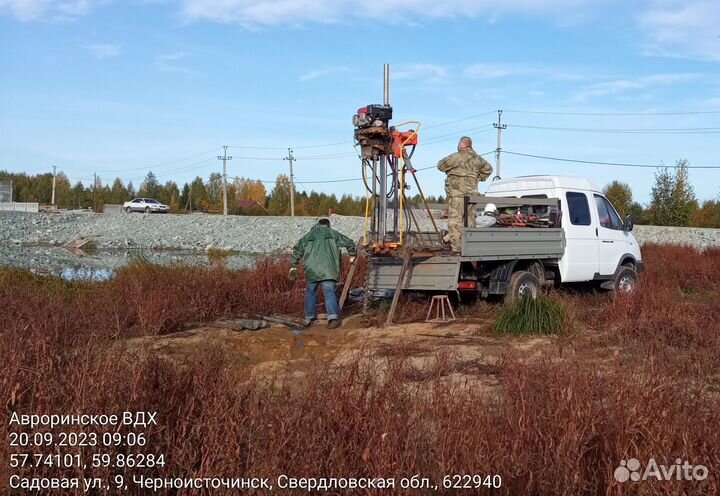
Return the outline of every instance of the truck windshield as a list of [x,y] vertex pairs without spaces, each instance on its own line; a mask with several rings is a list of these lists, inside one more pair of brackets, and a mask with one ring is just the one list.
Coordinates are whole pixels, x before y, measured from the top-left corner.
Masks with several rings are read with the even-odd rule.
[[617,230],[623,230],[623,224],[619,216],[607,199],[599,195],[594,195],[596,206],[598,210],[600,225],[605,228]]

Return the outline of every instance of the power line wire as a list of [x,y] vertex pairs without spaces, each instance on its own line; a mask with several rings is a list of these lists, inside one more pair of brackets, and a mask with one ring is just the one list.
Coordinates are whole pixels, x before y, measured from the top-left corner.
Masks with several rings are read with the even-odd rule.
[[[423,127],[423,130],[432,129],[446,126],[475,119],[489,115],[493,115],[496,111],[493,110],[479,114],[433,125]],[[309,149],[320,148],[344,145],[353,145],[353,141],[340,141],[338,142],[314,145],[296,146],[290,147],[295,150],[302,149]],[[228,147],[230,148],[254,150],[285,150],[285,147],[269,147],[232,145]],[[470,129],[472,130],[457,131],[457,133],[468,132],[477,128]],[[428,140],[433,139],[440,138],[440,136],[428,138]]]
[[358,153],[348,153],[346,154],[323,155],[311,156],[304,156],[296,157],[296,160],[320,160],[340,158],[351,157],[358,157]]
[[[172,172],[155,175],[156,179],[159,178],[174,176],[177,172],[185,172],[202,168],[207,164],[217,159],[214,156],[213,158],[209,158],[202,161],[187,165],[177,169],[173,170]],[[134,176],[129,179],[142,180],[148,176]],[[99,173],[103,173],[106,171],[102,171]]]
[[[347,178],[343,179],[328,180],[314,181],[296,181],[300,184],[323,184],[334,183],[349,182],[362,181],[362,178]],[[193,164],[194,167],[176,170],[175,172],[182,172],[195,169],[202,168],[202,166],[214,160],[214,158]],[[267,180],[247,178],[242,178],[238,176],[233,177],[237,180],[243,179],[249,181],[258,181],[265,184],[275,184],[277,180]],[[436,168],[436,166],[429,166],[427,167],[419,168],[415,169],[416,172],[428,170]],[[495,153],[495,149],[490,151],[479,155],[481,156],[486,156]],[[174,173],[169,174],[156,175],[155,178],[165,177],[173,175]],[[143,180],[145,178],[134,177],[129,180],[138,179]],[[209,184],[209,180],[204,182],[205,184]]]
[[438,124],[428,126],[424,126],[423,129],[427,130],[428,129],[432,129],[470,120],[471,120],[490,115],[493,115],[497,112],[494,110],[490,111],[459,119]]
[[[118,169],[103,170],[102,173],[119,173],[131,171],[156,169],[167,165],[171,165],[202,156],[215,151],[221,147],[216,147],[209,150],[193,155],[173,160],[152,165],[137,167]],[[62,166],[62,170],[66,170],[78,172],[92,173],[96,172],[90,170],[70,168]]]
[[239,157],[237,156],[232,157],[235,159],[246,160],[251,160],[272,161],[277,161],[281,162],[283,159],[283,157],[255,157],[241,156]]
[[515,109],[513,110],[504,110],[504,112],[526,114],[549,115],[567,115],[590,116],[658,116],[681,115],[689,115],[720,114],[720,110],[716,111],[687,111],[683,112],[679,111],[675,112],[576,112],[568,111],[564,112],[556,111],[547,111],[519,110]]
[[488,125],[462,131],[463,130],[443,136],[432,138],[422,141],[422,145],[430,145],[438,143],[450,141],[459,139],[463,135],[477,135],[486,133],[494,131],[492,124],[488,124]]
[[229,145],[228,148],[240,149],[257,150],[284,150],[287,148],[283,147],[263,147],[249,146],[245,146]]
[[516,124],[507,124],[509,127],[527,129],[545,130],[569,132],[604,133],[613,134],[715,134],[720,133],[720,128],[716,127],[690,128],[628,128],[624,129],[620,128],[580,128],[558,127],[552,127],[528,125]]
[[342,141],[344,142],[328,143],[329,144],[310,145],[294,147],[291,148],[295,149],[308,149],[319,148],[335,146],[344,145],[351,145],[354,143],[351,141]]
[[[673,167],[660,164],[635,164],[631,163],[609,162],[582,160],[547,156],[515,152],[503,150],[503,153],[519,156],[540,159],[564,162],[598,165],[645,168],[654,168]],[[689,169],[720,169],[720,166],[688,166]]]
[[106,170],[102,172],[120,172],[140,170],[151,170],[155,168],[162,167],[167,165],[171,165],[188,160],[202,156],[215,151],[221,147],[215,147],[211,149],[191,156],[190,156],[170,161],[152,165],[132,168],[128,168],[111,170]]

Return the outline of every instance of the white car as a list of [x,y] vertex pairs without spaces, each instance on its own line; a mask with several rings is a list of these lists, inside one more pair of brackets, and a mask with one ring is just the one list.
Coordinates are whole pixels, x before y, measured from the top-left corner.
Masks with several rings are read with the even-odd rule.
[[170,209],[167,205],[163,204],[152,198],[136,198],[123,204],[123,210],[128,213],[134,212],[157,213],[168,213]]

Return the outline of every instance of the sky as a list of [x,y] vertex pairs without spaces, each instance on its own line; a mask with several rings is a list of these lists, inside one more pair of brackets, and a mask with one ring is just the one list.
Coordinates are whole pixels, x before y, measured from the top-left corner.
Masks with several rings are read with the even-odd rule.
[[[698,199],[714,199],[720,194],[720,8],[718,0],[443,0],[382,0],[5,0],[0,0],[0,170],[34,173],[51,172],[53,164],[73,180],[91,184],[95,172],[105,184],[117,177],[138,185],[151,169],[162,183],[172,179],[179,183],[222,170],[222,145],[229,145],[228,175],[265,180],[269,190],[278,174],[288,172],[287,147],[293,148],[298,189],[364,195],[360,165],[352,143],[352,116],[360,106],[382,102],[383,63],[390,63],[390,98],[396,122],[420,121],[420,142],[412,161],[421,183],[426,194],[443,194],[443,174],[433,169],[439,159],[454,151],[459,136],[470,135],[479,154],[495,150],[497,110],[503,109],[502,178],[541,173],[587,177],[601,187],[616,179],[630,184],[636,201],[648,202],[656,165],[671,165],[683,157],[696,167],[690,174]],[[583,161],[648,165],[652,167],[625,167],[534,158],[515,153]],[[495,154],[485,156],[495,166]]]

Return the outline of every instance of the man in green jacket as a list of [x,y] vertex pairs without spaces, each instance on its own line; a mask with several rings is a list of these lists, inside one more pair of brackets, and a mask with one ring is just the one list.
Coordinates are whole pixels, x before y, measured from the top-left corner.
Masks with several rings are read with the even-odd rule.
[[306,279],[306,291],[304,307],[304,316],[309,323],[316,318],[317,287],[321,285],[324,295],[329,329],[339,328],[339,308],[336,293],[336,286],[340,270],[340,248],[346,248],[351,257],[352,262],[356,250],[355,244],[351,239],[330,228],[330,221],[322,218],[293,248],[290,266],[289,279],[294,281],[297,276],[297,267],[301,258],[304,259],[304,271]]

